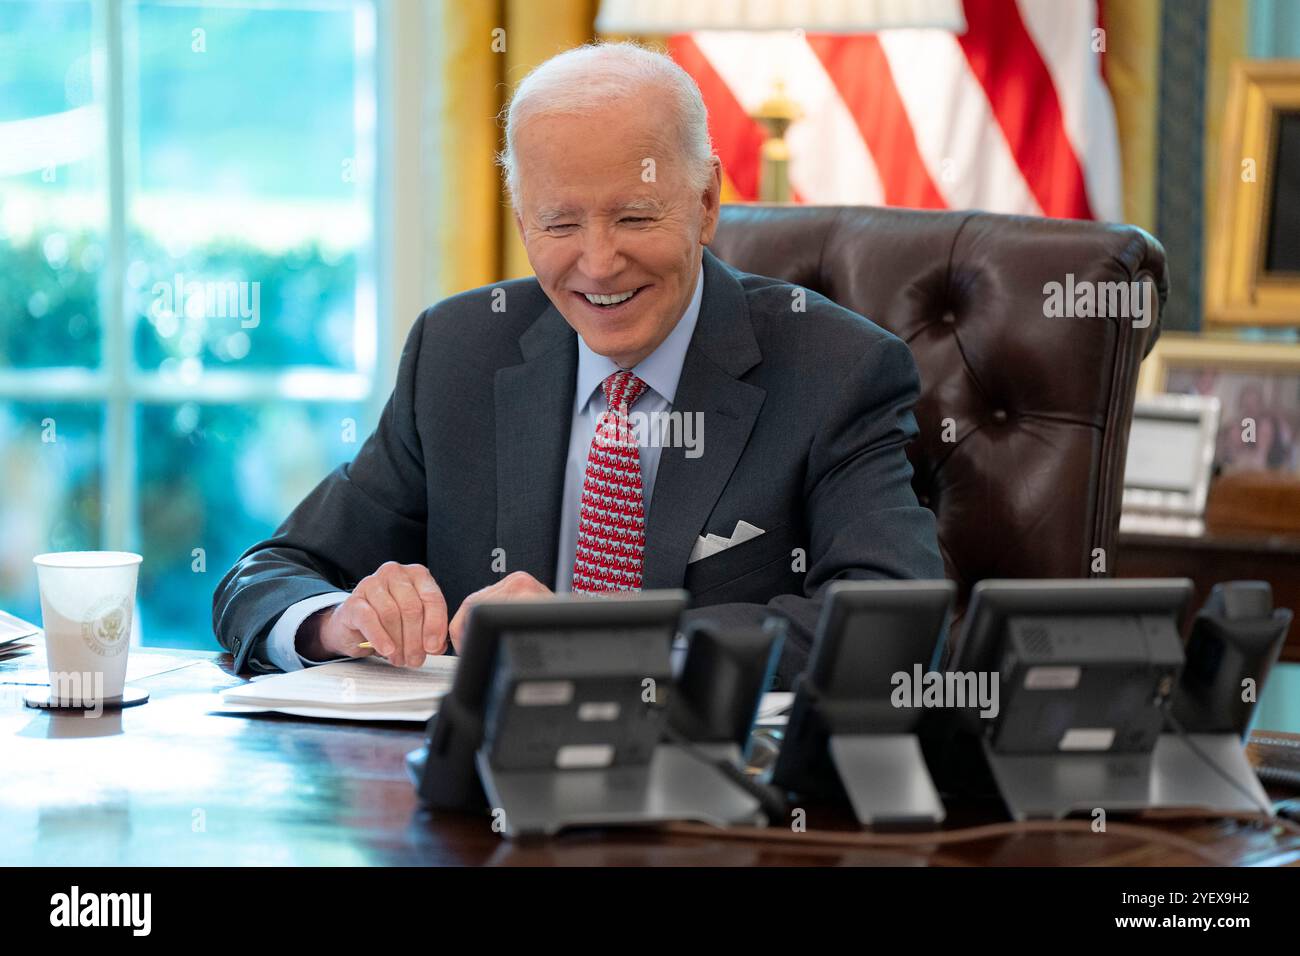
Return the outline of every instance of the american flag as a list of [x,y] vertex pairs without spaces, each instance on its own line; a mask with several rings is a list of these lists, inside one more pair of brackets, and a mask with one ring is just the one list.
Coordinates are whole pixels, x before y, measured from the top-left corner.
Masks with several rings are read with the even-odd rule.
[[897,29],[854,35],[707,32],[677,35],[669,39],[669,52],[697,81],[709,111],[711,136],[736,199],[757,198],[762,129],[750,116],[780,82],[804,114],[788,131],[791,183],[796,201],[984,210],[1056,217],[1111,220],[1122,219],[1122,182],[1114,110],[1101,68],[1104,43],[1097,0],[962,0],[968,30],[963,35],[940,29]]

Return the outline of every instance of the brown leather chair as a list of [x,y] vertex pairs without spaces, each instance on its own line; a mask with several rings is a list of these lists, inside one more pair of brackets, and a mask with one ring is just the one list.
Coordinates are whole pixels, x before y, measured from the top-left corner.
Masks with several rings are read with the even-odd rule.
[[[1125,457],[1139,363],[1158,337],[1159,315],[1167,294],[1165,258],[1159,242],[1138,227],[969,212],[936,212],[886,208],[737,205],[724,207],[713,251],[736,268],[797,283],[873,320],[909,343],[919,367],[922,389],[916,412],[920,434],[909,450],[918,500],[934,512],[948,576],[959,585],[957,616],[964,612],[970,588],[983,578],[1104,576],[1114,565]],[[1156,312],[1145,328],[1126,318],[1045,318],[1045,283],[1065,281],[1070,272],[1076,282],[1154,282]]]

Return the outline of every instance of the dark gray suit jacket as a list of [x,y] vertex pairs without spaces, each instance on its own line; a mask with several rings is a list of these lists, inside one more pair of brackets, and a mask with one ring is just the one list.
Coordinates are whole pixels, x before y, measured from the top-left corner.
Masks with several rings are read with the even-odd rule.
[[[790,623],[778,679],[787,687],[806,663],[825,585],[834,579],[943,578],[933,514],[916,503],[905,447],[917,432],[912,409],[919,392],[917,369],[905,343],[867,320],[810,291],[800,312],[795,285],[736,271],[705,250],[703,302],[676,393],[674,410],[703,413],[703,455],[689,459],[684,448],[663,447],[647,520],[643,588],[687,588],[695,599],[687,617],[754,623],[773,613]],[[493,569],[494,549],[504,549],[506,571],[523,570],[553,588],[564,472],[574,397],[577,356],[576,334],[531,277],[465,292],[424,311],[408,335],[393,393],[375,430],[352,461],[334,471],[294,510],[273,536],[250,547],[223,579],[214,595],[214,631],[242,671],[252,658],[265,664],[265,638],[281,613],[297,601],[337,588],[348,590],[388,560],[427,565],[453,613],[467,595],[501,578]],[[729,538],[739,519],[766,530],[763,535],[688,565],[696,537],[710,532]],[[505,291],[505,311],[492,311],[495,288]]]

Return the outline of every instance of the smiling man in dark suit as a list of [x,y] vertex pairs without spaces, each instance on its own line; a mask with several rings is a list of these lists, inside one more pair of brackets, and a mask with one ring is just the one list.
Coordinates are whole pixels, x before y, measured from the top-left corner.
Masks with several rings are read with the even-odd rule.
[[220,583],[214,599],[214,631],[242,669],[288,669],[376,652],[410,667],[461,642],[467,609],[477,602],[577,591],[686,587],[695,599],[687,616],[753,624],[775,614],[790,624],[779,679],[787,686],[805,665],[825,585],[835,579],[943,577],[933,517],[914,497],[905,447],[916,434],[917,371],[906,344],[860,316],[788,283],[735,271],[707,252],[718,222],[722,173],[709,141],[705,109],[693,81],[668,58],[627,43],[568,50],[541,66],[521,82],[508,111],[503,165],[521,236],[536,276],[455,295],[422,313],[405,344],[395,388],[378,424],[353,461],[329,475],[270,538],[251,547]]

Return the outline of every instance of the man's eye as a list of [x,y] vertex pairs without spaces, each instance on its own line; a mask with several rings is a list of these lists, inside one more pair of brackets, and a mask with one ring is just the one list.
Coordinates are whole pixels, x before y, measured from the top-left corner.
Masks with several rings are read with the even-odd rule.
[[563,224],[553,224],[547,227],[548,231],[553,232],[564,232],[577,227],[575,223],[567,223]]
[[638,224],[645,223],[651,221],[648,217],[623,217],[622,222]]

